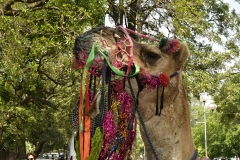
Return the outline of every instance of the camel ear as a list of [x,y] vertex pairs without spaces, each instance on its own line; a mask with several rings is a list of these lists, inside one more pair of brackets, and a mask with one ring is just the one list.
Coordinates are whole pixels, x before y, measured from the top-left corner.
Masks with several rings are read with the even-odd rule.
[[181,43],[178,51],[174,53],[173,54],[173,55],[178,67],[182,67],[185,63],[190,55],[190,53],[188,47],[186,43]]

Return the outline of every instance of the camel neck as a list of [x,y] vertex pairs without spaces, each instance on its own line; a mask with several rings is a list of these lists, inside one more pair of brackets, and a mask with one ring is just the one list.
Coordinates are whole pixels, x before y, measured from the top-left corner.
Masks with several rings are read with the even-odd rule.
[[[155,96],[152,92],[139,98],[139,104],[140,112],[144,114],[144,121],[147,129],[150,134],[150,138],[157,153],[159,159],[168,160],[191,159],[195,152],[195,148],[192,137],[190,123],[190,112],[188,103],[186,97],[185,92],[182,87],[179,87],[180,90],[174,95],[174,98],[169,98],[164,101],[164,107],[160,116],[155,116],[155,107],[154,98]],[[140,129],[145,146],[147,158],[151,160],[155,159],[148,141],[144,132],[143,127],[140,127]]]

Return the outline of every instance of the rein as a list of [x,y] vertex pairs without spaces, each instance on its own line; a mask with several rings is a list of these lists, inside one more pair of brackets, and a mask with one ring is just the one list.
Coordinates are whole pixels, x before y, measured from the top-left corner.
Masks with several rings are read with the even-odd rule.
[[[147,130],[145,124],[143,120],[143,118],[138,108],[138,101],[139,91],[140,91],[139,89],[136,97],[135,97],[131,83],[129,78],[128,77],[128,82],[132,96],[134,100],[135,104],[135,110],[132,114],[132,118],[135,117],[136,110],[137,112],[138,113],[140,122],[144,130],[146,136],[148,140],[150,146],[153,152],[154,156],[156,160],[159,160],[158,156],[154,147],[151,140]],[[128,127],[130,128],[132,122],[130,120],[130,122]]]

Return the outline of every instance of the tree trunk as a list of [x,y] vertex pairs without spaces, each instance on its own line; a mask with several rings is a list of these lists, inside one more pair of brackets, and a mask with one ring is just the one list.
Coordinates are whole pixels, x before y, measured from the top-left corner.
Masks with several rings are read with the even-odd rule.
[[26,148],[25,139],[21,139],[20,142],[21,144],[17,146],[16,151],[16,160],[19,160],[26,159]]
[[36,156],[37,157],[41,152],[45,143],[47,142],[43,141],[41,142],[39,142],[36,146],[36,148],[34,152]]

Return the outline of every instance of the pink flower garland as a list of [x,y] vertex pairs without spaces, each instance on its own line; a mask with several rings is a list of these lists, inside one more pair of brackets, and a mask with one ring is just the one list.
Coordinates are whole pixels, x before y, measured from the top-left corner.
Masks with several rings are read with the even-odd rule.
[[125,112],[129,117],[131,114],[131,108],[132,100],[130,96],[125,92],[122,92],[119,97],[119,102],[120,102],[122,106],[120,110],[120,114],[124,114]]
[[116,131],[116,127],[114,121],[114,116],[111,110],[109,110],[106,114],[103,120],[103,125],[102,125],[104,130],[104,134],[102,147],[100,153],[98,160],[105,160],[108,156],[110,152],[108,146],[110,146],[114,140],[115,135]]
[[131,118],[131,108],[132,100],[130,96],[125,92],[122,92],[119,97],[119,100],[122,105],[122,106],[119,112],[118,132],[117,136],[119,136],[115,139],[119,140],[117,145],[120,145],[120,147],[118,151],[118,154],[114,152],[111,157],[110,159],[113,160],[123,160],[127,153],[127,152],[132,145],[132,143],[135,137],[136,130],[136,121],[134,118],[134,129],[130,131],[128,129],[127,131],[128,124]]
[[[122,160],[126,156],[127,152],[131,146],[133,141],[135,137],[136,129],[135,131],[136,125],[136,121],[134,118],[134,129],[130,131],[128,130],[127,129],[131,116],[131,108],[132,100],[130,96],[125,92],[121,92],[119,96],[119,103],[120,101],[122,107],[119,110],[118,125],[116,130],[116,128],[114,120],[114,116],[111,110],[107,112],[104,118],[103,123],[104,134],[102,147],[99,156],[98,160],[103,160],[108,159],[109,155],[111,160]],[[118,153],[116,153],[116,151],[119,146]]]
[[116,158],[117,159],[112,159],[115,160],[123,160],[125,157],[128,151],[132,145],[134,139],[136,134],[136,129],[135,131],[136,127],[135,129],[136,124],[136,120],[134,118],[134,129],[130,131],[129,132],[126,140],[124,145],[122,146],[124,147],[121,147]]

